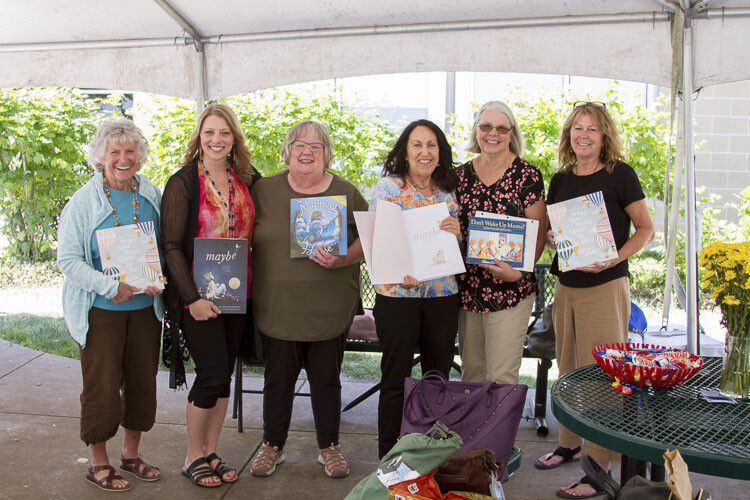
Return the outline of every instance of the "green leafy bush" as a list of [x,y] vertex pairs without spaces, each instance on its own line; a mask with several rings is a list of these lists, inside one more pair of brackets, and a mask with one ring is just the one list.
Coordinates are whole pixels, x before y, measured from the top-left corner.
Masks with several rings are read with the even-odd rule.
[[79,188],[90,172],[85,160],[86,147],[101,117],[93,112],[97,106],[95,102],[85,100],[83,95],[72,89],[0,89],[0,181],[0,213],[4,220],[1,232],[9,241],[8,254],[32,261],[43,260],[53,254],[59,214],[70,195]]

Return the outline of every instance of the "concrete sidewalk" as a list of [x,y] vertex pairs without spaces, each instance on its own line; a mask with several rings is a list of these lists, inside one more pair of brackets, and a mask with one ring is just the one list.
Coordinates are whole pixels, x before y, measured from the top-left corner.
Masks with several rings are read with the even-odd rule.
[[[245,394],[243,402],[245,433],[237,433],[236,420],[227,415],[218,452],[226,462],[238,468],[240,481],[214,489],[197,488],[179,474],[186,454],[185,406],[186,391],[176,392],[168,389],[166,372],[158,375],[158,401],[157,424],[143,437],[141,452],[148,461],[160,467],[163,479],[148,484],[125,474],[135,487],[127,494],[132,498],[166,498],[341,499],[362,478],[374,470],[377,464],[377,397],[373,397],[342,415],[341,444],[352,471],[349,477],[337,480],[328,478],[318,463],[313,419],[308,398],[297,398],[288,441],[285,450],[287,459],[270,478],[257,478],[250,475],[249,464],[262,439],[261,396]],[[89,465],[89,451],[79,439],[79,394],[82,386],[79,361],[46,354],[0,340],[0,447],[4,453],[0,465],[0,498],[19,499],[73,498],[99,498],[111,496],[83,480]],[[521,467],[504,486],[508,500],[554,499],[556,487],[574,482],[583,474],[578,464],[568,464],[553,470],[541,471],[533,467],[536,457],[557,447],[557,425],[548,409],[549,436],[537,437],[533,421],[522,420],[516,442],[523,452]],[[750,482],[736,481],[691,474],[694,487],[706,487],[716,499],[747,499]],[[344,383],[342,399],[345,404],[368,388],[370,384]],[[110,441],[109,454],[114,466],[118,463],[121,433]],[[262,388],[262,379],[246,377],[243,382],[245,388]]]

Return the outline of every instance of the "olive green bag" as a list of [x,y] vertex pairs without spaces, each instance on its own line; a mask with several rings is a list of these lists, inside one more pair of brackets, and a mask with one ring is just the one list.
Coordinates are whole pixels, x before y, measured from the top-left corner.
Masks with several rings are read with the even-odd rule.
[[[458,450],[462,447],[463,443],[459,435],[447,430],[446,437],[442,439],[419,433],[410,433],[402,436],[394,446],[383,458],[380,463],[382,464],[400,455],[405,463],[422,475],[430,472],[436,469]],[[377,472],[373,472],[359,482],[345,498],[345,500],[388,500],[388,491],[386,487],[377,476]]]

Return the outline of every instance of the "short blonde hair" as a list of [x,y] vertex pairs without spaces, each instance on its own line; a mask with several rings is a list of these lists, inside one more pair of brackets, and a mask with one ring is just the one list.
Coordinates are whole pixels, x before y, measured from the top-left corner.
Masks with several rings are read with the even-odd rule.
[[98,172],[103,172],[104,166],[104,157],[110,143],[117,144],[134,143],[138,157],[138,166],[136,171],[140,170],[144,165],[150,149],[149,145],[143,133],[131,120],[124,118],[114,118],[103,122],[96,131],[93,138],[88,147],[89,151],[87,162]]
[[281,147],[281,154],[284,162],[288,167],[290,160],[292,143],[307,131],[312,130],[313,132],[324,145],[324,170],[329,170],[333,162],[334,150],[332,141],[327,128],[322,124],[318,122],[310,120],[306,120],[298,123],[290,129]]

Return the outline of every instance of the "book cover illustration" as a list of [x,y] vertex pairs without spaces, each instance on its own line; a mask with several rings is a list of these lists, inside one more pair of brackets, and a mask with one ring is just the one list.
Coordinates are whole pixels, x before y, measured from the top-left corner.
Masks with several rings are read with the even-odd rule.
[[443,203],[402,211],[400,205],[379,199],[374,212],[353,212],[372,284],[401,284],[405,276],[410,275],[421,281],[459,274],[465,272],[464,262],[457,240],[453,234],[439,229],[440,221],[449,216],[447,204]]
[[316,248],[320,248],[335,256],[346,255],[348,250],[347,239],[347,201],[345,195],[295,198],[290,200],[290,257],[297,258],[314,256]]
[[469,220],[469,227],[467,247],[467,264],[494,264],[496,258],[516,268],[524,268],[524,262],[526,223],[522,221],[471,216]]
[[153,286],[160,289],[164,289],[164,279],[156,239],[154,221],[150,221],[98,230],[95,233],[100,253],[103,273],[107,276],[117,281],[122,281],[141,290],[138,293],[144,293],[146,287]]
[[246,313],[247,287],[248,241],[244,239],[230,238],[195,238],[194,243],[193,276],[194,282],[201,298],[212,301],[223,313],[236,314]]
[[548,205],[547,210],[552,230],[555,232],[555,238],[560,270],[564,272],[591,265],[595,262],[601,262],[616,259],[618,255],[602,192],[598,191],[593,193],[561,202]]

